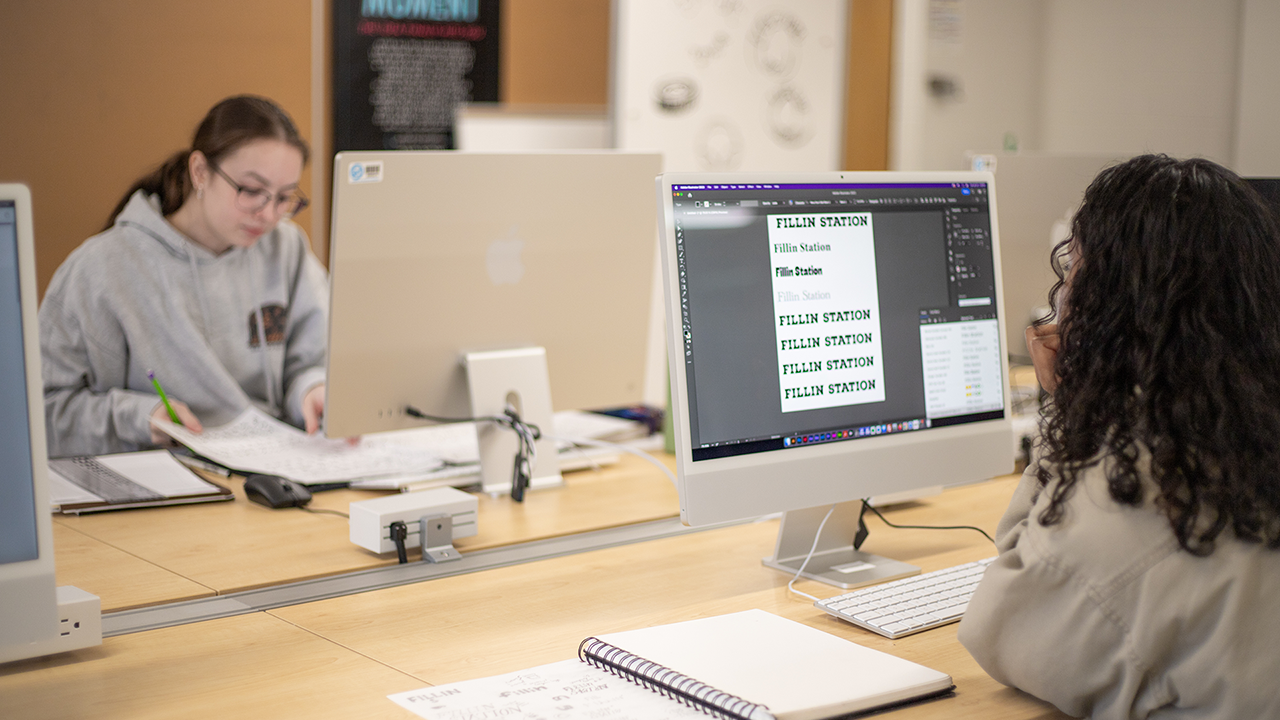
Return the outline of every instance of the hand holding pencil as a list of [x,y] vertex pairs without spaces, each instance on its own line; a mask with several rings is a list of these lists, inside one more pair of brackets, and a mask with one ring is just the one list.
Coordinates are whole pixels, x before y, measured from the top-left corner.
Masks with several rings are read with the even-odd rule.
[[193,432],[197,433],[202,432],[202,424],[186,404],[168,397],[153,372],[148,371],[148,376],[160,397],[161,401],[151,413],[150,418],[152,423],[151,434],[151,439],[154,444],[160,445],[171,444],[171,438],[154,427],[156,422],[164,422],[166,417],[173,423],[182,425]]

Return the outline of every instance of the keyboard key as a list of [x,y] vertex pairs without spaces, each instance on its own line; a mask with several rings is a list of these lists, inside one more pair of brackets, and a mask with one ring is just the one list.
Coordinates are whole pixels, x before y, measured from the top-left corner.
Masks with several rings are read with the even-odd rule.
[[890,638],[895,638],[959,620],[963,615],[971,596],[987,567],[995,557],[973,563],[969,563],[854,591],[814,603],[819,609]]

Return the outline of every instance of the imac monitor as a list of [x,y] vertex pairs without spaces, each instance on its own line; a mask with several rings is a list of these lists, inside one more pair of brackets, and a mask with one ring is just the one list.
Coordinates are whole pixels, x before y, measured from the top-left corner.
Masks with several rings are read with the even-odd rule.
[[729,521],[785,511],[777,552],[765,563],[794,572],[809,550],[829,506],[836,506],[805,574],[848,588],[919,571],[912,567],[854,551],[863,498],[985,479],[1012,471],[1014,451],[1005,355],[995,194],[990,173],[820,173],[663,174],[657,186],[663,216],[662,243],[681,515],[689,526]]
[[0,184],[0,338],[0,409],[3,415],[0,427],[0,576],[0,663],[47,653],[48,642],[58,633],[58,611],[49,502],[47,492],[47,453],[43,412],[43,392],[40,367],[30,193],[24,185]]
[[1279,219],[1280,217],[1280,178],[1272,177],[1248,177],[1244,179],[1266,202]]
[[[591,409],[636,404],[642,400],[657,241],[657,215],[652,200],[653,181],[661,171],[660,154],[599,151],[502,154],[443,151],[340,152],[335,159],[331,256],[331,301],[325,433],[339,437],[420,426],[423,422],[406,414],[407,406],[435,416],[499,415],[509,399],[529,419],[546,429],[552,409]],[[480,425],[482,476],[487,490],[511,482],[514,433]],[[559,480],[553,443],[539,446],[533,484],[542,476]]]

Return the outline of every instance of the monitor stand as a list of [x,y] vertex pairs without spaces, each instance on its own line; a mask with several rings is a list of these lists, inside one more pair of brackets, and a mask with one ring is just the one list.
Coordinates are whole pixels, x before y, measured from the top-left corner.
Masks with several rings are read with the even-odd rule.
[[[523,421],[542,429],[542,438],[536,442],[537,458],[531,469],[529,488],[536,488],[562,485],[556,441],[550,438],[554,430],[550,388],[545,349],[540,346],[507,350],[466,353],[464,360],[469,386],[472,417],[502,416],[508,404],[513,406]],[[482,490],[489,493],[509,492],[512,487],[513,465],[518,448],[518,440],[514,431],[491,422],[476,423],[481,471]]]
[[[858,537],[863,500],[838,503],[825,525],[813,554],[800,576],[847,589],[920,574],[920,567],[856,550],[854,545]],[[782,518],[774,555],[762,560],[762,564],[794,576],[799,571],[814,544],[814,538],[830,505],[785,512]]]

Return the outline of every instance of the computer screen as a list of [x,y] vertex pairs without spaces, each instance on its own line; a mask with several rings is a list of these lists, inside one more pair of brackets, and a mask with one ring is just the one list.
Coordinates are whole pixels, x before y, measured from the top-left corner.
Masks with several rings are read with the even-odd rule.
[[695,525],[812,508],[927,487],[976,481],[1012,471],[1013,457],[993,180],[989,173],[676,174],[663,175],[658,192],[664,216],[662,249],[671,345],[673,401],[682,519]]
[[0,410],[3,414],[0,429],[0,583],[0,662],[31,656],[39,644],[57,634],[57,607],[50,512],[47,491],[47,464],[36,312],[36,286],[30,212],[30,196],[25,185],[0,184]]
[[[331,250],[331,303],[325,431],[328,436],[346,436],[421,426],[423,422],[405,414],[408,406],[437,416],[467,416],[473,411],[471,389],[461,360],[466,353],[543,347],[551,401],[555,409],[596,409],[638,404],[643,398],[657,240],[657,210],[652,199],[653,180],[661,171],[661,156],[653,153],[593,152],[498,153],[435,151],[343,152],[336,157]],[[539,450],[539,462],[556,456]],[[510,454],[504,472],[511,478]]]
[[1280,218],[1280,178],[1268,177],[1250,177],[1244,179],[1253,189],[1259,193],[1268,204],[1276,215]]

